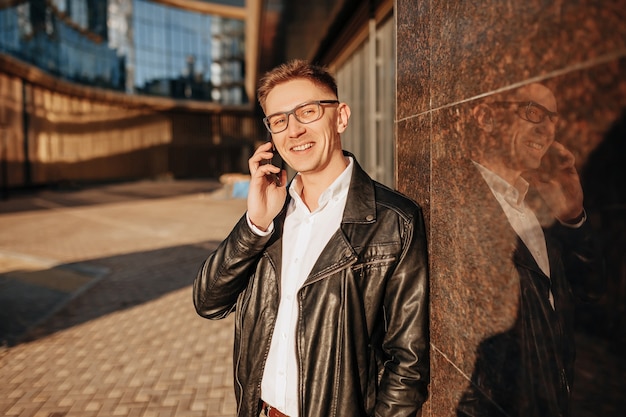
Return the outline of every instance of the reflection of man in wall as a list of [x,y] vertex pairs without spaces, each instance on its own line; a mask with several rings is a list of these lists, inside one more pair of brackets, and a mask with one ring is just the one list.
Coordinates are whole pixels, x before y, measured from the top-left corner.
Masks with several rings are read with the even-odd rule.
[[[457,409],[460,416],[567,416],[573,375],[574,350],[572,285],[587,291],[586,281],[595,279],[589,272],[594,255],[583,205],[583,194],[572,153],[555,140],[555,127],[558,117],[555,97],[549,89],[539,84],[532,84],[481,102],[472,109],[472,116],[479,129],[478,139],[471,150],[472,163],[480,174],[476,176],[478,187],[488,186],[490,193],[478,188],[474,192],[486,197],[478,216],[483,228],[494,227],[499,218],[503,220],[504,227],[513,230],[517,240],[510,262],[519,278],[520,294],[516,322],[510,330],[484,340],[479,347],[471,386],[464,394]],[[526,196],[536,191],[553,217],[551,225],[542,224]],[[484,204],[500,205],[497,216],[487,215]],[[499,262],[483,252],[481,261],[490,264]],[[484,277],[488,280],[500,279],[496,277]]]

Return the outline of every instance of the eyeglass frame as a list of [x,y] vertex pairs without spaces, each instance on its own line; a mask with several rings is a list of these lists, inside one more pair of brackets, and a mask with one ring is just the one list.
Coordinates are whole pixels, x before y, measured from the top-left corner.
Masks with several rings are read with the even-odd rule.
[[[275,134],[280,133],[288,129],[289,122],[289,116],[293,115],[296,120],[300,123],[305,124],[309,124],[314,122],[318,120],[323,116],[322,105],[325,104],[340,104],[340,101],[335,99],[330,100],[316,100],[310,101],[300,104],[291,110],[286,112],[278,112],[271,114],[267,116],[262,119],[264,124],[267,129],[271,134]],[[304,122],[299,119],[296,113],[297,110],[303,107],[312,104],[317,104],[320,108],[319,117],[313,120],[308,121]],[[286,120],[285,128],[281,130],[277,131],[272,131],[270,126],[269,119],[278,115],[284,115]]]
[[[549,110],[545,107],[533,101],[498,101],[491,103],[497,105],[509,105],[514,104],[518,105],[517,111],[517,115],[524,120],[534,124],[539,124],[543,122],[547,116],[552,123],[556,123],[559,116],[558,112],[553,112]],[[538,121],[531,120],[528,116],[528,111],[534,107],[539,109],[543,112],[540,120]],[[524,109],[523,116],[521,110]]]

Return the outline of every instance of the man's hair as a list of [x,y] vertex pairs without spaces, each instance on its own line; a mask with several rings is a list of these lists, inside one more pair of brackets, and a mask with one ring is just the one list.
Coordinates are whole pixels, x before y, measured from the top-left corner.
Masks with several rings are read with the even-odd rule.
[[313,64],[303,60],[296,59],[282,64],[275,68],[269,71],[261,78],[257,92],[259,103],[264,110],[267,97],[273,88],[280,84],[297,79],[304,79],[312,82],[320,87],[328,90],[338,97],[337,85],[335,79],[325,67]]

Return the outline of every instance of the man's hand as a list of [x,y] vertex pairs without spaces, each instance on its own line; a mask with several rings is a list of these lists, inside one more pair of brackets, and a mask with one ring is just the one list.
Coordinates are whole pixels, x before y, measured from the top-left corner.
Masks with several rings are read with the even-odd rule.
[[542,162],[542,166],[537,170],[528,172],[523,175],[537,190],[556,218],[563,222],[567,223],[579,218],[583,211],[583,192],[578,174],[575,167],[575,156],[561,144],[555,141],[544,157],[546,164]]
[[[247,200],[247,208],[249,219],[255,226],[264,231],[268,229],[274,218],[281,210],[284,204],[286,197],[286,189],[287,175],[286,171],[271,164],[263,164],[264,160],[272,159],[272,143],[268,141],[257,148],[255,152],[248,162],[251,177]],[[281,186],[277,186],[270,176],[270,174],[276,174],[280,176],[281,180],[280,182]]]

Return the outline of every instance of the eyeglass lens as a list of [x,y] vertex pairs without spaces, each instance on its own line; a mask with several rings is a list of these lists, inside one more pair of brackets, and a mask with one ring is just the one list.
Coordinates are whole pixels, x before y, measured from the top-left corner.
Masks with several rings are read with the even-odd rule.
[[339,104],[339,100],[318,100],[305,103],[298,106],[292,110],[287,112],[276,113],[266,117],[262,120],[270,132],[274,134],[279,133],[287,129],[289,121],[289,115],[293,114],[295,118],[299,123],[308,124],[320,119],[322,116],[322,104]]
[[306,124],[317,120],[322,116],[321,105],[315,101],[314,103],[306,103],[289,112],[281,113],[270,116],[267,120],[268,121],[268,125],[272,133],[277,133],[286,129],[288,125],[288,117],[292,113],[298,122]]
[[558,115],[545,109],[533,102],[529,102],[527,106],[526,105],[524,109],[525,119],[533,123],[540,123],[544,121],[546,117],[550,117],[550,121],[555,122]]

